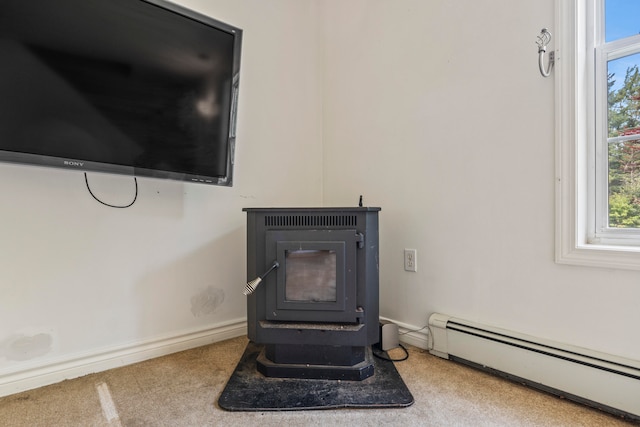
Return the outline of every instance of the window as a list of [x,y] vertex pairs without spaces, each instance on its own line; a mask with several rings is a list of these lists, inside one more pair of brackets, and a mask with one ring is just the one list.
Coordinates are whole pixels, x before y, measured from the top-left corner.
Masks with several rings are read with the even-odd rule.
[[595,166],[596,194],[595,228],[591,241],[598,242],[640,245],[640,34],[640,2],[624,0],[599,0],[604,4],[596,6],[596,24],[594,28],[595,52],[595,99],[596,125],[595,138],[596,162]]
[[556,76],[557,202],[556,261],[564,263],[621,268],[640,269],[640,72],[640,3],[622,0],[560,0],[557,4],[558,44]]

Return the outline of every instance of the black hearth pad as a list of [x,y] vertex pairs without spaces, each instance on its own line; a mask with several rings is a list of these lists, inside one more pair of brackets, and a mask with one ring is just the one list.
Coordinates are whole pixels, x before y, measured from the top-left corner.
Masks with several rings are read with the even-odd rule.
[[219,407],[231,411],[272,411],[353,408],[381,408],[410,406],[414,401],[413,397],[391,361],[375,358],[374,376],[361,381],[274,378],[266,377],[257,371],[256,358],[264,346],[249,342],[242,357],[218,400]]

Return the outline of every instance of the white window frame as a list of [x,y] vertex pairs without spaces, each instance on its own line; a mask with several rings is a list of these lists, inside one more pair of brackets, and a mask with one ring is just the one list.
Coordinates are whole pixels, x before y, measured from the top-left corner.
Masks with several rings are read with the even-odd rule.
[[[602,95],[602,87],[598,96],[596,92],[595,77],[595,45],[594,34],[601,34],[596,27],[595,8],[602,7],[603,2],[599,0],[557,0],[556,23],[558,37],[555,72],[556,120],[556,263],[640,270],[640,240],[634,240],[626,230],[613,236],[603,234],[601,229],[596,233],[597,228],[602,226],[603,203],[596,200],[597,183],[595,179],[596,167],[601,168],[604,162],[608,161],[608,156],[596,149],[596,117],[602,117],[602,109],[596,109],[596,97]],[[597,131],[602,133],[602,123]]]
[[[638,135],[608,138],[608,107],[606,103],[598,100],[606,100],[608,96],[607,77],[608,70],[607,62],[613,60],[640,53],[640,36],[631,36],[605,43],[604,36],[605,29],[602,20],[597,20],[595,31],[595,101],[595,151],[596,155],[595,176],[608,176],[608,143],[614,140],[625,140],[638,139]],[[594,243],[640,246],[640,231],[636,229],[610,228],[608,224],[609,206],[608,202],[609,196],[607,179],[596,179],[595,192],[595,225],[593,233],[589,236],[589,240]],[[603,13],[604,5],[604,0],[596,0],[595,7]]]

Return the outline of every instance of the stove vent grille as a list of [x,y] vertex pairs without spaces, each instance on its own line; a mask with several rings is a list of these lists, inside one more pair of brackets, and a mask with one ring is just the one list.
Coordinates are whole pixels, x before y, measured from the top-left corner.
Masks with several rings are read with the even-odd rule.
[[336,215],[271,215],[265,216],[265,226],[270,227],[298,227],[302,228],[315,227],[353,227],[357,226],[357,215],[344,215],[338,214]]

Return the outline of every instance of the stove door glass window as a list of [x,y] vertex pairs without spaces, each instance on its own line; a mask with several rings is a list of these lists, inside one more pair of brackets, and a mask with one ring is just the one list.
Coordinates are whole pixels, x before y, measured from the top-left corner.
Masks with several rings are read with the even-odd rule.
[[336,285],[336,250],[288,250],[284,252],[286,257],[285,290],[285,301],[292,302],[336,302],[337,298]]

